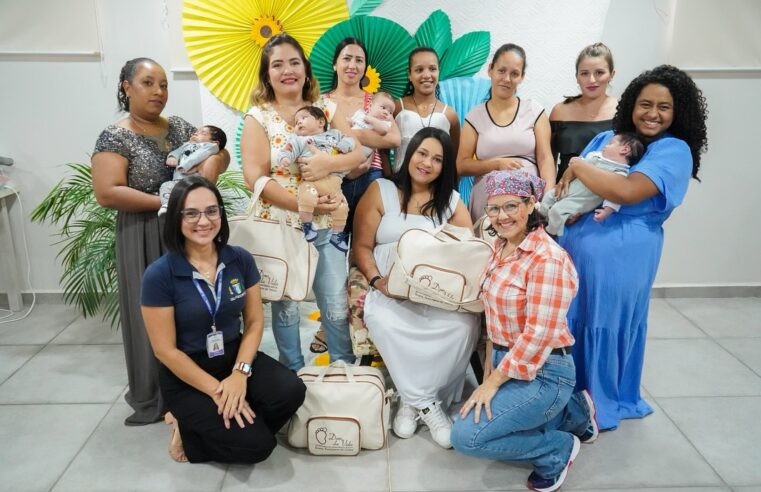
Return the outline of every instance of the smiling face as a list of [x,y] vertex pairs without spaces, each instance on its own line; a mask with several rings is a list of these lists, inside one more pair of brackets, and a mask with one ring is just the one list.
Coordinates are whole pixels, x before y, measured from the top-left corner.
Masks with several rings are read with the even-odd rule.
[[632,121],[638,133],[648,141],[658,137],[665,132],[666,132],[673,122],[674,114],[674,100],[668,88],[662,85],[653,83],[643,87],[636,99],[632,113]]
[[439,61],[435,53],[426,51],[422,51],[413,55],[410,61],[408,71],[408,77],[414,88],[415,93],[422,95],[429,95],[435,92],[435,89],[439,79]]
[[506,51],[500,55],[494,63],[489,69],[488,73],[491,80],[491,89],[492,97],[506,99],[512,97],[515,93],[524,76],[524,60],[515,51]]
[[[210,220],[204,212],[199,218],[197,222],[188,221],[182,218],[181,231],[185,239],[185,244],[186,248],[190,246],[203,247],[213,243],[214,239],[220,231],[221,227],[221,217],[218,215],[215,220]],[[208,211],[209,207],[220,206],[214,193],[207,188],[199,187],[188,192],[182,210]]]
[[282,43],[273,48],[269,58],[268,73],[269,80],[276,98],[286,96],[301,95],[306,77],[306,72],[305,65],[298,51],[291,45],[287,43]]
[[413,152],[408,165],[408,170],[413,183],[426,186],[430,185],[441,175],[443,163],[443,148],[438,139],[429,137],[423,140],[416,150]]
[[308,111],[301,109],[295,115],[295,133],[300,136],[316,135],[325,131],[324,129],[325,121],[317,118]]
[[333,66],[337,74],[339,83],[349,86],[359,85],[365,73],[367,62],[365,53],[359,45],[351,44],[344,47],[340,52]]
[[579,63],[577,70],[576,79],[583,96],[590,98],[595,98],[606,95],[607,88],[615,73],[611,71],[608,63],[604,57],[600,56],[598,57],[587,57],[582,59]]
[[[527,234],[527,224],[529,215],[533,212],[535,200],[531,197],[527,199],[519,196],[511,195],[496,195],[487,199],[487,207],[494,206],[499,207],[499,215],[489,218],[492,225],[500,237],[507,239],[512,244],[519,244]],[[503,208],[514,209],[515,211],[509,214],[504,211]]]
[[168,100],[168,84],[166,75],[162,67],[156,64],[148,62],[143,62],[138,67],[132,80],[123,82],[122,85],[129,100],[129,104],[130,112],[135,113],[142,117],[150,118],[159,116],[163,110]]

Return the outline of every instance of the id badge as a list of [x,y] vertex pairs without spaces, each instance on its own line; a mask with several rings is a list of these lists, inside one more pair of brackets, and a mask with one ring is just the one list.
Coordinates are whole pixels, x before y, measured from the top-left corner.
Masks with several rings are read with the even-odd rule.
[[207,352],[209,357],[212,358],[217,356],[224,355],[224,344],[223,333],[219,331],[213,331],[207,335]]

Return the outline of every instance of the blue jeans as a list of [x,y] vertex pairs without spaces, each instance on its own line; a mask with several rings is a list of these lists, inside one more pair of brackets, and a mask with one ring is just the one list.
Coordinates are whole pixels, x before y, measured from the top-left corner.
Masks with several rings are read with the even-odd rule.
[[347,201],[349,208],[349,213],[344,231],[351,234],[354,216],[354,212],[359,201],[371,183],[377,179],[382,178],[382,169],[370,168],[366,173],[352,180],[343,179],[342,187],[342,191]]
[[[331,229],[318,230],[318,236],[314,243],[319,255],[313,287],[317,304],[321,314],[321,321],[325,329],[331,361],[342,360],[353,363],[355,359],[349,334],[347,284],[346,255],[329,243]],[[279,360],[290,369],[295,371],[305,366],[302,353],[299,328],[300,316],[299,303],[292,301],[271,302],[273,332],[279,352]]]
[[[533,381],[511,379],[500,387],[491,402],[492,419],[488,420],[483,409],[479,425],[473,422],[473,411],[463,419],[457,418],[452,429],[451,442],[457,451],[470,456],[503,461],[528,462],[532,464],[536,473],[545,478],[553,478],[559,475],[567,464],[573,445],[572,433],[580,435],[585,431],[589,422],[589,412],[584,399],[580,393],[572,394],[575,383],[575,366],[571,355],[550,355]],[[507,352],[493,349],[493,363],[495,368]]]

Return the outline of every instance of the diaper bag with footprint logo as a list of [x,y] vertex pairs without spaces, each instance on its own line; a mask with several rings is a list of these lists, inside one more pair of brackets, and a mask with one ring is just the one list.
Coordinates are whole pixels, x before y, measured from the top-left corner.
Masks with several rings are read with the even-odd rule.
[[342,361],[337,361],[328,366],[307,366],[298,371],[298,376],[303,380],[307,389],[304,403],[293,417],[288,428],[288,443],[295,448],[308,448],[311,453],[317,455],[357,455],[361,449],[377,450],[385,447],[389,425],[390,403],[394,390],[386,390],[384,376],[379,369],[367,366],[350,366]]

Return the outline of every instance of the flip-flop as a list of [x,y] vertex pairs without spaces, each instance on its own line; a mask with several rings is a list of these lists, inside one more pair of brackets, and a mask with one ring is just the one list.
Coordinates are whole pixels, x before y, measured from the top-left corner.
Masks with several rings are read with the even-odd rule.
[[169,456],[175,461],[179,463],[184,463],[189,461],[183,449],[182,442],[177,423],[171,412],[166,412],[164,419],[166,424],[172,426],[168,448]]
[[310,345],[310,351],[313,353],[319,354],[327,352],[328,348],[327,343],[325,338],[325,334],[322,324],[315,334],[313,339]]

